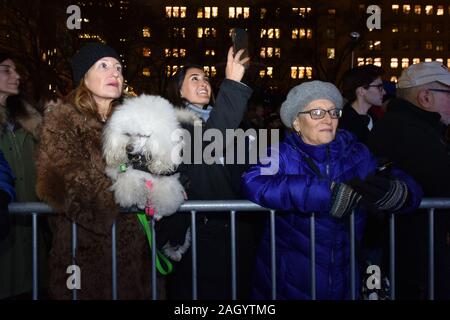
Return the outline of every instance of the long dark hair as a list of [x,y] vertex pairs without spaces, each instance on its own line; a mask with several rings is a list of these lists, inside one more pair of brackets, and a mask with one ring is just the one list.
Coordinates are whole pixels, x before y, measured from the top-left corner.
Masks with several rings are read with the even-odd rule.
[[[26,107],[27,102],[25,98],[19,93],[18,95],[9,96],[6,101],[5,105],[6,117],[8,122],[15,123],[17,118],[24,118],[30,115]],[[0,64],[4,62],[5,60],[9,59],[14,61],[14,59],[9,55],[3,52],[0,52]]]
[[[197,64],[187,64],[179,69],[170,79],[165,92],[165,98],[175,106],[184,108],[187,101],[181,95],[181,88],[187,72],[190,69],[195,68],[203,70],[203,67]],[[213,92],[211,92],[210,104],[214,104],[215,100]]]

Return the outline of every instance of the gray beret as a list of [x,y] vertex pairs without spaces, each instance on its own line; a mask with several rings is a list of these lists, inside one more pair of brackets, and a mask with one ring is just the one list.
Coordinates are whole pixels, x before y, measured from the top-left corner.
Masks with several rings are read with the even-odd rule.
[[315,80],[315,81],[306,82],[296,86],[290,90],[285,101],[281,104],[280,116],[283,123],[286,127],[291,128],[294,121],[298,113],[304,109],[306,105],[315,100],[322,99],[330,100],[338,108],[342,108],[343,104],[343,99],[339,90],[332,83]]

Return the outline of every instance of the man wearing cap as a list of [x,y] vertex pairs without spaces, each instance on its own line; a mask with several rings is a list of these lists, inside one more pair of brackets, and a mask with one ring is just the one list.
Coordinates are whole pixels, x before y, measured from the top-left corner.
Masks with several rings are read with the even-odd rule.
[[[397,85],[397,98],[390,102],[385,116],[377,123],[369,136],[368,145],[376,155],[388,158],[397,166],[413,176],[423,187],[425,197],[443,197],[450,198],[450,158],[443,140],[444,129],[450,122],[450,72],[441,62],[426,62],[412,65],[403,71]],[[397,299],[421,299],[427,297],[429,286],[427,281],[428,233],[427,215],[422,211],[415,214],[398,217],[396,224],[396,261]],[[436,212],[434,229],[435,235],[435,298],[450,299],[450,210]]]

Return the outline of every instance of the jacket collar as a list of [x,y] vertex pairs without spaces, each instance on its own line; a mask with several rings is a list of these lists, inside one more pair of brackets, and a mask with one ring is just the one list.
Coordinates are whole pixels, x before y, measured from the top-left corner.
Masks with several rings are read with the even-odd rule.
[[415,117],[421,121],[425,121],[437,129],[441,129],[442,125],[440,121],[441,117],[439,113],[427,111],[420,108],[408,101],[400,98],[395,98],[389,103],[387,112],[394,112],[404,114],[406,113]]
[[322,162],[330,160],[334,160],[341,156],[345,152],[350,149],[352,144],[357,143],[357,141],[354,135],[345,130],[339,129],[338,128],[335,139],[331,143],[316,146],[304,143],[302,139],[294,132],[289,132],[285,138],[284,142],[288,144],[302,153],[303,155],[313,159],[318,162]]

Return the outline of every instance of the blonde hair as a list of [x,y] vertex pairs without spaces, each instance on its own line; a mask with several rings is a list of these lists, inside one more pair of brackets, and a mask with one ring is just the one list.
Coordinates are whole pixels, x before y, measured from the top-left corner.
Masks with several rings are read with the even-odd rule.
[[[92,93],[86,86],[84,82],[84,78],[82,78],[79,85],[66,96],[65,101],[70,104],[74,106],[78,111],[84,115],[89,115],[95,117],[100,118],[98,111],[98,106],[94,99]],[[129,95],[123,90],[121,96],[111,102],[109,111],[107,115],[109,117],[115,107],[120,103]]]

